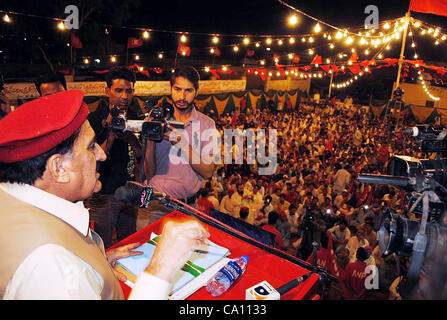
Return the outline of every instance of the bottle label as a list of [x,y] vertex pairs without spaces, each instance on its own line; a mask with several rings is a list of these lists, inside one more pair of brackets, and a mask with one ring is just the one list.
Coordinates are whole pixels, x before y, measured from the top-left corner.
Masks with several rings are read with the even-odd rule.
[[221,270],[221,271],[230,281],[232,285],[241,274],[242,272],[242,268],[234,261],[229,261]]

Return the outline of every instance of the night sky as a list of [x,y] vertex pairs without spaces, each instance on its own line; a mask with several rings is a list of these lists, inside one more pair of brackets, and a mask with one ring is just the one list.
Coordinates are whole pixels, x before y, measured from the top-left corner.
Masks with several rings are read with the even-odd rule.
[[[287,19],[294,11],[275,0],[231,0],[221,1],[199,0],[184,1],[180,0],[161,1],[128,1],[128,10],[118,19],[113,16],[111,8],[119,8],[123,2],[116,0],[55,0],[40,2],[34,0],[10,1],[0,0],[0,9],[38,15],[62,18],[66,16],[63,12],[64,5],[80,3],[100,3],[104,6],[98,9],[86,21],[86,27],[77,32],[84,44],[84,48],[76,51],[77,63],[82,63],[84,57],[106,57],[111,54],[125,55],[125,44],[128,37],[141,38],[141,31],[134,28],[148,28],[165,32],[152,32],[149,40],[145,41],[143,46],[130,50],[131,54],[142,54],[144,60],[151,56],[152,61],[142,60],[141,63],[154,63],[157,52],[166,51],[174,59],[179,37],[174,31],[191,33],[187,45],[195,50],[190,58],[209,59],[210,34],[215,33],[221,35],[219,46],[224,52],[218,60],[230,59],[231,65],[241,65],[242,53],[237,57],[233,54],[231,45],[242,40],[230,35],[252,35],[252,43],[266,38],[253,38],[257,35],[272,35],[270,36],[310,34],[316,22],[299,14],[300,21],[296,27],[290,27],[287,23]],[[0,24],[0,33],[3,37],[0,41],[0,63],[44,63],[41,52],[32,41],[39,38],[48,56],[58,64],[65,64],[69,59],[69,49],[67,49],[68,33],[58,32],[54,21],[13,15],[14,23],[10,25]],[[355,27],[361,28],[367,16],[364,12],[366,6],[373,4],[379,8],[379,22],[403,17],[408,9],[410,0],[367,1],[317,0],[308,1],[286,0],[288,4],[318,19],[341,28]],[[447,42],[434,49],[433,43],[424,43],[421,39],[418,50],[425,61],[446,62]],[[295,47],[286,46],[282,48],[274,47],[271,53],[275,52],[282,54],[292,51],[302,56],[302,63],[309,63],[306,51],[310,46],[297,43]],[[447,34],[447,18],[428,14],[411,13],[414,17],[443,28]],[[387,57],[398,58],[400,45],[396,41]],[[108,37],[113,41],[105,42],[104,28],[106,24],[112,25]],[[265,52],[259,49],[253,58],[257,60],[262,59]],[[315,46],[327,44],[324,39],[317,39]],[[323,26],[323,32],[335,30]],[[320,54],[327,57],[326,52],[320,51]],[[96,38],[92,36],[96,31]]]

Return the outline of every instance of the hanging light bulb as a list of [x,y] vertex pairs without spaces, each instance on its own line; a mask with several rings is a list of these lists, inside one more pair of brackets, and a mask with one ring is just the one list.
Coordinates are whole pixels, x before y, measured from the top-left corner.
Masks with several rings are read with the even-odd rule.
[[298,22],[298,17],[296,15],[293,15],[289,16],[288,20],[288,24],[291,26],[293,26],[297,24]]
[[183,34],[180,38],[180,41],[184,43],[187,41],[187,37],[184,35]]
[[204,71],[205,69],[205,72],[209,72],[210,70],[210,68],[209,67],[205,67]]
[[243,44],[246,45],[248,45],[250,43],[250,39],[248,38],[244,38],[243,40]]
[[64,22],[60,21],[62,22],[59,22],[57,26],[59,30],[65,30],[65,26]]
[[319,23],[317,23],[314,28],[314,32],[317,33],[319,33],[321,31],[321,27]]
[[159,59],[163,59],[163,53],[159,53],[158,56]]
[[215,35],[212,39],[212,41],[215,45],[216,44],[219,42],[219,38],[216,36]]
[[295,39],[292,37],[289,38],[289,43],[292,44],[296,43],[295,42]]
[[11,23],[12,20],[11,19],[8,15],[9,14],[5,14],[3,17],[3,21],[7,23]]
[[215,52],[214,48],[211,48],[210,51],[211,54],[214,54]]
[[144,31],[143,33],[143,37],[144,39],[148,39],[150,36],[149,32],[148,31]]
[[271,38],[267,38],[266,40],[266,44],[269,45],[272,43],[272,39]]
[[135,57],[135,60],[139,60],[140,58],[139,54],[138,56],[137,54]]
[[334,49],[334,44],[330,43],[332,44],[329,45],[330,49]]
[[87,58],[84,59],[84,64],[89,64],[89,59]]
[[112,63],[116,62],[116,57],[114,56],[111,57],[111,62],[114,62]]
[[281,46],[283,43],[283,42],[280,38],[277,43],[279,43],[277,44]]
[[239,50],[239,48],[236,44],[233,48],[234,53],[235,52],[238,52]]
[[260,43],[258,42],[257,41],[255,45],[257,48],[260,47]]
[[310,43],[313,43],[314,42],[314,38],[313,37],[309,37],[309,39],[308,39]]
[[309,55],[313,55],[314,53],[315,52],[311,49],[309,49],[308,53],[309,51]]

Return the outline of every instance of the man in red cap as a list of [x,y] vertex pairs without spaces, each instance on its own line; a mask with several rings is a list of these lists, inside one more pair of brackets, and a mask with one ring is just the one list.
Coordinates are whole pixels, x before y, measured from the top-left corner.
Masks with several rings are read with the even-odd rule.
[[[88,109],[83,100],[83,92],[78,90],[69,90],[37,99],[23,105],[0,120],[0,238],[0,299],[123,299],[123,294],[117,278],[124,280],[122,274],[114,273],[113,266],[118,258],[141,254],[132,250],[139,244],[130,244],[105,253],[102,240],[95,232],[89,229],[89,214],[81,202],[102,188],[97,171],[97,162],[106,160],[106,154],[97,143],[94,132],[87,120]],[[191,220],[183,223],[167,222],[163,230],[161,241],[156,250],[150,264],[138,279],[130,297],[134,299],[155,299],[166,298],[171,281],[178,270],[186,261],[196,246],[204,243],[209,233],[197,222]]]

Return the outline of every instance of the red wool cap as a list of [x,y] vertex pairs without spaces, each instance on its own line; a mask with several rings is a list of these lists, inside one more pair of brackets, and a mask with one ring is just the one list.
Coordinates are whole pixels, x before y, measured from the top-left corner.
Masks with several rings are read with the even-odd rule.
[[88,115],[88,107],[83,101],[84,93],[80,90],[68,90],[36,99],[22,105],[6,116],[0,122],[0,162],[10,163],[23,161],[37,156],[46,152],[53,148],[71,136],[85,121]]

